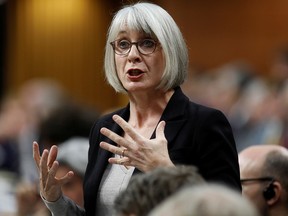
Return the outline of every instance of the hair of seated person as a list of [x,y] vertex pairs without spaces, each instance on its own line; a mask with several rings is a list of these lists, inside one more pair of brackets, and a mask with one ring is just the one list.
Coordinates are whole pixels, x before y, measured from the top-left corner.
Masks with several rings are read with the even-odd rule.
[[114,209],[117,215],[125,215],[134,214],[138,216],[142,216],[146,215],[149,211],[169,196],[182,188],[194,185],[202,184],[206,183],[205,182],[204,178],[198,173],[198,169],[194,166],[179,165],[174,167],[161,167],[147,173],[138,174],[132,177],[126,189],[119,194],[116,198],[114,204]]

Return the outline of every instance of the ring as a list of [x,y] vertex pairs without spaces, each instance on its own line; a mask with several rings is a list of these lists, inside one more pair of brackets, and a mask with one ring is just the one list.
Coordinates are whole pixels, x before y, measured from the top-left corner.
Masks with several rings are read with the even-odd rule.
[[123,149],[121,153],[121,157],[125,157],[125,155],[124,154],[127,149]]

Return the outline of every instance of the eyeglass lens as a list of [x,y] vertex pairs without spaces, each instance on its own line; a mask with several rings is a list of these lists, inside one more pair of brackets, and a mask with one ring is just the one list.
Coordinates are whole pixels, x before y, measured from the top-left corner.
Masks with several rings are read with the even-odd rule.
[[111,43],[116,54],[121,55],[125,55],[129,53],[131,49],[132,45],[135,45],[139,53],[146,55],[153,53],[155,51],[157,43],[154,40],[150,39],[146,39],[136,42],[131,42],[127,40],[117,40]]

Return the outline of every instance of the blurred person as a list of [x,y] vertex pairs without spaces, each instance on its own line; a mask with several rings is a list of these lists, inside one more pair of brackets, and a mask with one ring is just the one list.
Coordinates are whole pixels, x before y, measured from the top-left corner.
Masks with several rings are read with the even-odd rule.
[[[82,137],[72,137],[64,142],[59,144],[59,153],[57,157],[60,164],[56,176],[60,178],[64,175],[71,170],[74,172],[74,177],[71,181],[66,184],[62,185],[62,190],[63,194],[73,200],[78,206],[83,207],[84,200],[83,193],[83,182],[85,171],[87,165],[88,159],[87,155],[88,155],[89,142],[88,138]],[[16,193],[17,201],[17,216],[48,216],[52,214],[50,212],[43,202],[39,194],[37,187],[38,184],[33,184],[25,182],[22,182],[17,185]]]
[[132,175],[141,172],[145,173],[160,167],[172,167],[178,164],[194,165],[198,167],[201,175],[208,181],[220,182],[241,191],[238,157],[230,124],[224,114],[220,111],[191,102],[183,93],[179,86],[184,82],[187,73],[188,61],[187,45],[178,27],[171,16],[162,8],[157,5],[149,3],[136,3],[125,7],[118,11],[114,17],[107,36],[105,59],[105,72],[108,83],[118,92],[126,93],[129,98],[129,104],[124,108],[99,118],[92,128],[90,138],[90,144],[87,167],[84,182],[84,209],[77,206],[72,201],[62,194],[61,187],[72,179],[74,174],[70,170],[63,178],[56,178],[56,174],[59,166],[57,159],[57,146],[52,146],[50,150],[45,149],[41,155],[37,141],[33,145],[34,159],[39,171],[40,183],[40,189],[43,200],[54,215],[86,215],[90,216],[101,215],[111,215],[115,198],[120,191],[126,188]]
[[66,184],[62,185],[62,190],[63,194],[73,200],[78,205],[83,208],[84,206],[83,185],[83,181],[88,160],[89,139],[84,137],[72,137],[59,145],[59,153],[57,159],[59,162],[59,168],[56,175],[59,178],[63,177],[65,174],[71,170],[75,173],[73,179]]
[[288,107],[288,80],[284,81],[286,82],[283,82],[281,89],[280,88],[278,92],[277,90],[277,96],[276,98],[279,104],[279,108],[277,113],[279,117],[282,121],[283,126],[282,128],[281,135],[279,143],[279,145],[283,146],[286,148],[288,148],[288,115],[287,111]]
[[284,45],[282,46],[276,50],[272,58],[272,61],[270,70],[268,76],[269,74],[270,81],[272,86],[277,89],[281,89],[287,80],[288,76],[288,46],[286,45]]
[[14,215],[21,216],[51,216],[50,212],[42,201],[36,184],[34,184],[26,182],[21,182],[17,184],[16,191],[16,203],[17,201],[16,208],[16,214]]
[[1,99],[0,110],[0,143],[7,140],[13,138],[17,139],[16,138],[19,134],[22,128],[26,121],[25,113],[21,106],[17,96],[13,95],[6,95],[4,99],[2,101]]
[[54,145],[58,145],[64,142],[73,137],[89,138],[90,130],[94,123],[99,117],[100,115],[98,111],[94,109],[91,109],[80,104],[74,103],[69,102],[60,106],[52,111],[44,118],[42,120],[39,125],[39,135],[38,139],[41,144],[41,149],[45,148],[50,149]]
[[150,213],[149,212],[148,216],[214,216],[260,216],[255,208],[250,201],[245,198],[240,194],[234,190],[223,185],[212,184],[206,184],[184,189],[174,194],[170,197],[165,200]]
[[[62,188],[63,194],[73,200],[79,206],[83,207],[84,198],[83,197],[83,180],[85,171],[87,164],[87,159],[89,143],[88,138],[80,137],[73,137],[62,143],[58,143],[59,149],[59,153],[57,158],[60,163],[56,176],[60,178],[70,170],[74,171],[74,178],[68,183],[63,185]],[[17,186],[16,191],[17,211],[17,215],[22,216],[39,216],[52,215],[48,209],[45,205],[40,197],[36,184],[21,181],[16,184]],[[37,185],[39,184],[37,181]]]
[[283,123],[281,119],[278,114],[279,110],[279,104],[275,96],[267,84],[265,80],[259,77],[254,77],[249,81],[241,91],[238,99],[232,107],[228,117],[231,123],[235,138],[236,142],[237,151],[239,152],[244,149],[250,146],[262,143],[264,144],[271,143],[279,143],[281,135],[283,128]]
[[[185,90],[187,91],[190,98],[195,98],[195,94],[198,94],[201,102],[206,105],[221,110],[227,117],[232,127],[238,152],[247,147],[255,143],[278,143],[280,142],[283,129],[283,118],[281,112],[281,101],[278,97],[277,93],[273,92],[268,84],[267,80],[262,77],[256,75],[252,68],[244,62],[234,62],[227,63],[211,71],[207,71],[203,74],[192,77],[190,79],[186,84],[184,83]],[[186,86],[191,85],[190,89]]]
[[189,68],[189,70],[187,74],[187,78],[181,86],[181,88],[184,94],[186,94],[189,99],[194,101],[195,102],[200,104],[207,105],[207,87],[211,84],[213,77],[211,73],[210,73],[206,70],[202,70],[198,68],[194,67],[196,68]]
[[[2,170],[0,168],[0,215],[12,215],[16,213],[17,203],[16,205],[15,192],[15,187],[17,183],[17,178],[18,176],[14,173],[10,171]],[[0,157],[1,159],[1,154]]]
[[281,216],[288,215],[288,180],[287,176],[288,164],[288,150],[282,146],[276,145],[270,145],[259,145],[246,148],[239,153],[239,159],[241,179],[243,190],[243,195],[251,200],[262,216]]
[[15,214],[16,208],[15,187],[17,184],[20,175],[20,171],[19,154],[17,142],[17,137],[25,121],[25,116],[23,111],[20,107],[18,101],[14,96],[6,95],[4,99],[1,101],[0,110],[0,215],[8,214]]
[[240,62],[234,61],[236,62],[230,62],[223,65],[218,68],[214,69],[211,71],[205,72],[210,74],[210,83],[206,85],[206,91],[204,95],[207,105],[218,109],[225,113],[229,119],[229,117],[231,110],[238,99],[241,91],[249,82],[253,76],[253,71],[249,65],[244,62]]
[[[1,198],[0,211],[3,209],[10,209],[11,213],[16,213],[17,209],[17,189],[18,184],[28,189],[29,187],[34,188],[37,181],[37,172],[34,161],[32,157],[31,144],[33,140],[38,139],[40,122],[50,114],[55,109],[71,100],[58,82],[48,79],[35,78],[25,82],[14,92],[7,93],[1,102],[0,117],[0,178],[2,183],[0,186],[5,186],[6,188],[0,188],[0,200]],[[88,129],[87,136],[88,136],[90,128]]]
[[35,165],[32,159],[31,161],[33,152],[31,152],[31,141],[38,139],[39,133],[39,125],[41,121],[55,109],[71,100],[71,99],[62,87],[57,81],[48,79],[40,78],[35,78],[25,82],[20,88],[17,93],[19,103],[25,114],[26,121],[17,137],[17,141],[19,150],[20,160],[20,176],[23,181],[30,182],[34,182],[37,178],[37,171],[34,169]]
[[181,165],[173,167],[163,167],[157,168],[152,171],[143,174],[139,174],[132,177],[126,189],[119,193],[115,200],[114,204],[115,214],[117,216],[146,216],[153,208],[159,204],[168,197],[180,190],[180,189],[192,186],[193,185],[197,186],[206,183],[202,176],[198,173],[197,168],[193,166],[187,166]]
[[12,173],[18,177],[19,173],[19,155],[17,143],[17,138],[22,128],[25,123],[25,112],[21,108],[17,99],[13,96],[7,96],[1,101],[0,110],[0,170],[4,170]]

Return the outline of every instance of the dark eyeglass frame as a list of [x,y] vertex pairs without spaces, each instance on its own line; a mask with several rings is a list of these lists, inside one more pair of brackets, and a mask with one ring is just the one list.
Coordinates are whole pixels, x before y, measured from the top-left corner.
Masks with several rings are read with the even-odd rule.
[[[120,39],[110,42],[110,44],[113,48],[115,54],[122,56],[124,56],[128,55],[131,50],[132,46],[135,45],[139,53],[143,55],[149,55],[155,52],[156,49],[159,42],[155,40],[151,39],[146,39],[148,38],[135,42],[130,42],[129,40],[125,40],[130,43],[130,46],[125,53],[117,53],[116,48],[116,47],[115,43],[122,40],[123,39]],[[146,40],[149,41],[154,42],[155,46],[152,52],[146,53],[144,53],[140,51],[138,45],[139,47],[139,44]]]
[[275,179],[274,177],[260,177],[258,178],[252,178],[240,179],[241,184],[242,183],[254,181],[268,181],[272,182],[276,180]]

